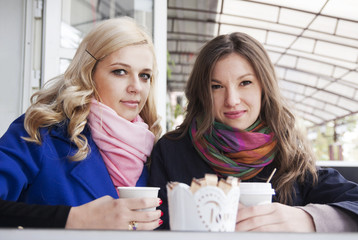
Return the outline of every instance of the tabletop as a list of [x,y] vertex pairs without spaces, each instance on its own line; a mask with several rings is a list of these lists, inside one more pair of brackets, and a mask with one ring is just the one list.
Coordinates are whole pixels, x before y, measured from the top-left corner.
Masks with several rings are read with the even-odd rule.
[[32,240],[61,240],[59,239],[74,240],[82,239],[91,240],[104,239],[109,240],[114,239],[119,240],[117,239],[133,240],[131,239],[159,240],[163,239],[180,240],[184,239],[188,240],[192,239],[199,240],[216,240],[221,238],[227,240],[235,239],[256,240],[258,239],[271,240],[316,240],[320,239],[329,240],[358,240],[358,233],[263,233],[235,232],[231,233],[217,232],[191,232],[169,231],[129,231],[95,230],[72,230],[38,229],[12,229],[0,228],[0,240],[17,240],[21,239]]

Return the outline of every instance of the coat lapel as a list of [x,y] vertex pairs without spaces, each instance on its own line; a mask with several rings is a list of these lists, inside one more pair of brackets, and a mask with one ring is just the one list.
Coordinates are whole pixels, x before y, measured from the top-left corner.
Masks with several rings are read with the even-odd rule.
[[71,174],[75,179],[87,189],[89,193],[93,195],[94,198],[98,198],[108,194],[114,198],[118,198],[118,195],[111,179],[109,175],[108,171],[98,150],[96,144],[91,144],[91,151],[87,158],[79,163],[72,169]]
[[[86,127],[82,133],[87,137],[88,143],[90,147],[90,151],[87,157],[83,160],[78,162],[74,162],[74,167],[70,170],[70,174],[79,184],[83,186],[84,190],[88,192],[94,199],[101,197],[105,195],[109,195],[114,198],[118,198],[117,192],[110,177],[101,155],[96,145],[93,141],[88,127]],[[50,133],[52,137],[55,137],[64,141],[73,146],[67,136],[67,124],[61,126],[53,128]]]

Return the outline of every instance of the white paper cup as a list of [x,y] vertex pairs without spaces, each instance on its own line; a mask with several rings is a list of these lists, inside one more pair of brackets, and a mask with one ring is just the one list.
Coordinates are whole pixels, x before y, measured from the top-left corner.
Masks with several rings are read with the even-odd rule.
[[275,193],[274,189],[272,189],[271,183],[261,182],[241,182],[239,186],[240,188],[240,203],[244,204],[246,206],[252,206],[257,205],[268,204],[272,202],[272,197]]
[[[159,189],[161,189],[158,187],[117,187],[119,194],[119,198],[157,198]],[[140,209],[140,211],[155,211],[156,209],[155,207],[153,208]]]

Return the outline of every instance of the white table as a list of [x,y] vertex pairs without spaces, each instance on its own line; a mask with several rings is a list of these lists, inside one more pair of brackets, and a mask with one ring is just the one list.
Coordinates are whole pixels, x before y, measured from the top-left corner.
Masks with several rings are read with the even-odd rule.
[[104,239],[109,240],[152,240],[191,240],[219,240],[217,239],[234,240],[318,240],[322,239],[327,240],[358,240],[358,233],[259,233],[239,232],[231,233],[197,232],[186,232],[164,231],[115,231],[81,230],[66,230],[24,229],[0,229],[0,240],[63,240],[100,240]]

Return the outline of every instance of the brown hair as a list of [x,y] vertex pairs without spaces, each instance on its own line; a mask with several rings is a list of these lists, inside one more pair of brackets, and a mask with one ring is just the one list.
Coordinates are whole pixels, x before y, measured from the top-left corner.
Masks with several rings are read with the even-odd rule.
[[221,35],[215,38],[204,45],[197,57],[186,87],[185,92],[188,102],[185,118],[182,124],[175,130],[165,135],[171,137],[173,133],[179,133],[179,138],[184,136],[188,131],[190,125],[194,118],[199,118],[203,121],[197,132],[197,138],[200,139],[206,131],[210,130],[214,121],[213,106],[213,100],[211,86],[212,72],[218,60],[230,53],[236,53],[243,57],[250,63],[253,68],[257,78],[260,82],[262,87],[262,96],[261,109],[259,117],[268,125],[275,134],[277,141],[277,148],[278,152],[275,158],[274,163],[278,170],[272,181],[278,195],[278,200],[283,203],[290,203],[292,199],[293,190],[293,185],[296,180],[303,181],[310,173],[314,182],[317,178],[314,160],[314,155],[308,144],[307,140],[296,127],[296,120],[294,115],[290,111],[281,95],[274,67],[267,53],[262,45],[257,40],[244,33],[237,32],[227,35]]

